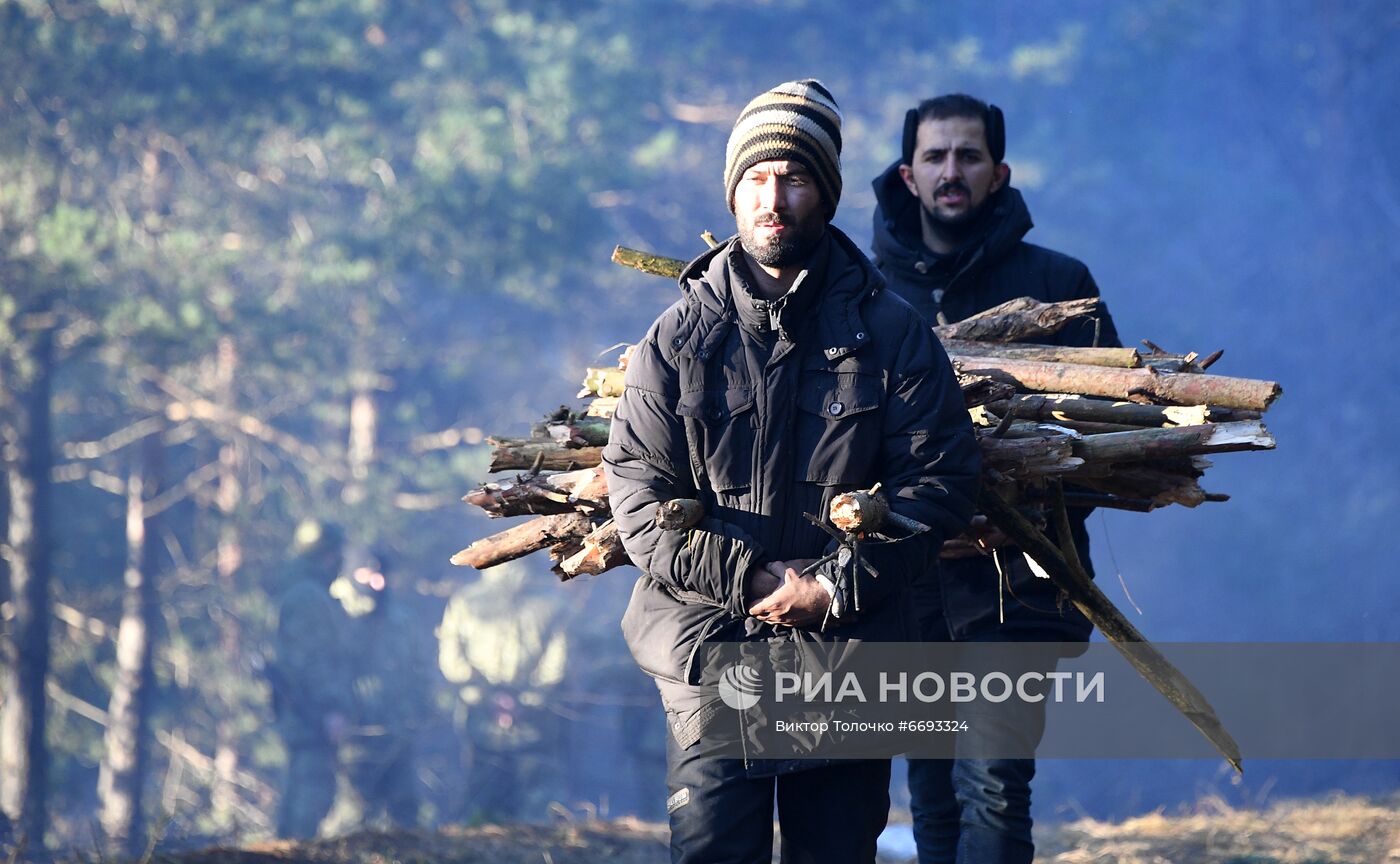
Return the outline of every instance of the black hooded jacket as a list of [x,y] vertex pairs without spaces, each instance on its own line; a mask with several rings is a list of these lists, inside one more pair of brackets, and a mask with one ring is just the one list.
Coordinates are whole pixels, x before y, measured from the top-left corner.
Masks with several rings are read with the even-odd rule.
[[[1026,295],[1046,303],[1100,296],[1087,267],[1077,259],[1024,241],[1033,224],[1021,193],[1008,185],[993,195],[964,247],[944,257],[928,250],[922,242],[919,201],[905,187],[896,162],[873,182],[877,204],[874,216],[874,260],[892,290],[917,309],[928,323],[956,322],[1004,302]],[[1032,641],[1086,640],[1092,628],[1082,614],[1060,599],[1054,584],[1033,574],[1020,552],[1013,547],[998,554],[1006,581],[1002,581],[992,558],[942,560],[938,597],[926,585],[916,596],[929,638],[973,639],[1004,638]],[[1106,307],[1101,303],[1096,317],[1072,323],[1046,342],[1062,346],[1120,346],[1119,337]],[[1083,511],[1072,519],[1076,544],[1088,572],[1093,575]]]
[[[981,459],[947,354],[905,303],[885,290],[884,280],[851,240],[831,227],[792,291],[768,311],[760,310],[746,286],[747,268],[734,238],[690,263],[680,279],[682,297],[658,319],[632,353],[604,457],[613,515],[630,559],[642,570],[622,624],[637,663],[657,680],[677,738],[686,747],[716,699],[713,688],[699,687],[696,652],[703,641],[871,639],[898,642],[920,637],[908,600],[908,582],[926,571],[943,539],[961,532],[970,518]],[[933,528],[926,535],[870,552],[881,578],[861,583],[862,614],[823,633],[771,626],[747,615],[743,581],[752,568],[770,561],[820,557],[834,544],[802,514],[825,514],[833,496],[879,483],[894,510]],[[700,498],[706,517],[690,531],[665,531],[654,524],[655,505],[673,498]]]

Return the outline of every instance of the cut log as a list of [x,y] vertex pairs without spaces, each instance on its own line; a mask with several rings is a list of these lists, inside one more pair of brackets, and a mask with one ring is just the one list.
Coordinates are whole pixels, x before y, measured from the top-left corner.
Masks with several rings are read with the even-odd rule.
[[596,575],[631,563],[623,546],[616,525],[611,519],[595,528],[582,539],[581,549],[559,561],[553,569],[563,581],[582,575]]
[[1007,302],[959,322],[932,328],[941,341],[957,339],[990,342],[1030,342],[1056,333],[1072,320],[1092,315],[1100,305],[1097,297],[1054,303],[1042,303],[1026,296]]
[[628,248],[619,245],[614,249],[611,259],[614,263],[632,268],[648,274],[661,276],[672,279],[678,279],[686,264],[684,261]]
[[829,508],[829,521],[839,530],[851,533],[879,530],[892,513],[884,496],[870,492],[853,492],[838,495],[832,499]]
[[599,397],[590,402],[586,412],[587,416],[601,418],[610,420],[615,412],[618,401],[618,397]]
[[1086,436],[1074,442],[1072,452],[1086,462],[1133,462],[1174,456],[1273,449],[1276,445],[1275,439],[1258,419],[1206,425],[1140,430]]
[[979,508],[1023,550],[1030,555],[1140,674],[1171,702],[1220,752],[1237,771],[1242,771],[1242,758],[1238,746],[1220,722],[1211,705],[1193,684],[1161,654],[1112,603],[1085,573],[1073,548],[1067,515],[1063,506],[1055,508],[1056,531],[1064,540],[1064,552],[993,491],[985,490],[979,497]]
[[963,357],[976,357],[991,356],[1040,362],[1063,362],[1122,368],[1136,368],[1142,365],[1143,356],[1133,348],[1098,348],[1068,347],[1028,344],[1009,344],[961,339],[948,339],[943,341],[943,346],[950,356]]
[[654,519],[656,526],[664,530],[677,531],[688,530],[698,524],[704,517],[704,508],[701,501],[691,498],[685,499],[672,499],[656,505]]
[[488,471],[495,472],[509,470],[540,470],[571,471],[576,469],[596,466],[601,464],[602,447],[565,447],[558,444],[530,439],[491,439],[494,449]]
[[[1003,436],[984,429],[977,432],[986,466],[1013,476],[1043,476],[1074,472],[1085,464],[1132,462],[1208,453],[1274,449],[1275,441],[1261,422],[1252,420],[1179,427],[1142,429],[1101,434],[1081,435],[1068,429],[1058,430],[1017,422],[1007,427],[1015,433]],[[530,439],[492,439],[496,447],[489,470],[572,470],[600,465],[602,447],[573,448]]]
[[1265,412],[1282,391],[1277,382],[1203,374],[1179,373],[1159,373],[1151,369],[1119,369],[1067,363],[1047,363],[979,356],[959,364],[959,373],[992,375],[999,372],[1015,380],[1019,389],[1047,393],[1071,393],[1122,400],[1147,401],[1187,406],[1211,405]]
[[596,418],[577,419],[573,422],[549,424],[545,428],[546,435],[556,443],[566,446],[578,447],[589,446],[604,446],[607,442],[610,430],[610,422]]
[[959,374],[956,379],[963,394],[965,408],[972,408],[990,403],[1007,401],[1015,396],[1015,385],[1009,382],[992,376]]
[[521,475],[511,481],[489,483],[463,497],[464,501],[483,510],[492,518],[525,515],[541,515],[574,512],[583,512],[590,515],[607,512],[608,508],[606,479],[600,466],[577,471],[551,474]]
[[1073,450],[1074,438],[1069,434],[1049,432],[1032,437],[1004,438],[979,430],[978,437],[984,467],[1010,477],[1042,476],[1071,473],[1083,465],[1084,460],[1075,456]]
[[1130,499],[1144,499],[1151,502],[1151,509],[1176,504],[1189,508],[1193,508],[1211,499],[1211,495],[1200,487],[1197,477],[1148,467],[1126,466],[1115,466],[1111,472],[1098,475],[1077,474],[1072,478],[1074,483],[1105,494]]
[[1149,512],[1157,506],[1152,500],[1141,498],[1130,498],[1109,494],[1077,491],[1073,492],[1066,490],[1064,496],[1067,506],[1079,508],[1103,508],[1124,510],[1134,512]]
[[480,570],[523,557],[541,549],[572,540],[578,542],[589,533],[593,524],[590,517],[577,513],[539,517],[477,541],[452,556],[451,563],[458,566],[470,566]]
[[1162,427],[1199,425],[1209,422],[1227,422],[1239,420],[1259,419],[1261,412],[1202,405],[1180,406],[1159,406],[1092,398],[1071,394],[1023,394],[1006,401],[987,403],[987,409],[1002,416],[1013,409],[1017,419],[1051,422],[1086,421],[1145,427]]

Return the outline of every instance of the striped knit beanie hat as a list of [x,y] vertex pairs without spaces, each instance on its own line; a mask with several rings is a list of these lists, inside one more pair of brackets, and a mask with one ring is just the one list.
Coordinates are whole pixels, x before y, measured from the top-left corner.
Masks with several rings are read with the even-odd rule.
[[821,192],[828,220],[834,215],[842,187],[840,161],[842,116],[833,95],[816,79],[804,79],[778,85],[750,101],[739,116],[727,144],[724,177],[727,207],[734,212],[734,193],[741,177],[753,164],[773,160],[790,160],[800,162],[812,173]]

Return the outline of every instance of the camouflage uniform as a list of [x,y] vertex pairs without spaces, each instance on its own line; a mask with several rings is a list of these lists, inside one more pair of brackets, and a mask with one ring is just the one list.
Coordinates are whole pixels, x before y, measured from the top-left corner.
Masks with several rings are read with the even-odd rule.
[[347,617],[342,607],[326,592],[330,578],[323,573],[324,563],[305,556],[296,562],[293,581],[280,598],[275,661],[272,674],[277,727],[288,752],[288,776],[279,808],[277,828],[280,837],[313,838],[335,798],[336,739],[351,714],[351,682],[345,663]]
[[485,570],[480,581],[460,589],[447,604],[439,634],[439,665],[444,676],[457,685],[465,706],[473,769],[469,808],[471,817],[505,820],[542,816],[546,802],[563,794],[548,783],[559,780],[557,718],[547,703],[564,676],[567,647],[567,604],[556,586],[535,587],[511,564]]

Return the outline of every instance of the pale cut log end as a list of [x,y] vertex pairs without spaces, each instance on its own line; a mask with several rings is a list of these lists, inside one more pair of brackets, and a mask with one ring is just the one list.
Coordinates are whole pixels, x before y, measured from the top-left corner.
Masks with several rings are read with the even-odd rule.
[[1167,406],[1163,408],[1163,413],[1168,425],[1173,426],[1190,426],[1203,425],[1209,421],[1209,407],[1204,405],[1197,406]]
[[587,408],[586,415],[592,417],[596,417],[606,419],[611,419],[616,409],[618,401],[618,397],[599,397],[591,402]]
[[1252,420],[1215,424],[1211,435],[1207,443],[1213,448],[1227,448],[1261,450],[1274,449],[1277,442],[1260,421]]
[[497,498],[489,489],[483,488],[474,490],[463,496],[461,500],[470,505],[485,509],[490,508]]
[[654,521],[657,527],[664,530],[677,531],[688,530],[700,522],[704,517],[704,506],[698,499],[672,499],[657,505],[654,512]]
[[888,505],[882,496],[865,492],[855,492],[838,495],[832,501],[829,508],[829,518],[833,525],[841,530],[849,532],[874,531],[879,529],[885,521],[889,513]]

